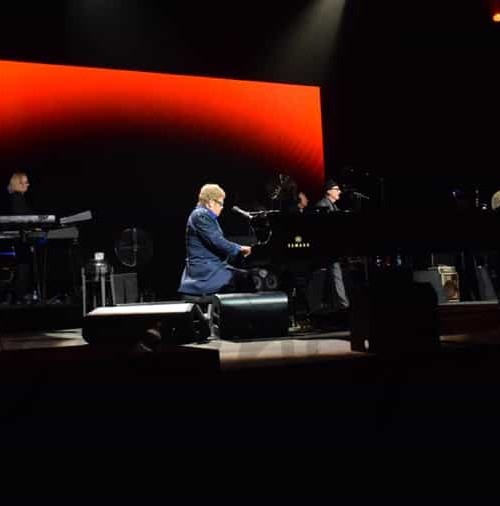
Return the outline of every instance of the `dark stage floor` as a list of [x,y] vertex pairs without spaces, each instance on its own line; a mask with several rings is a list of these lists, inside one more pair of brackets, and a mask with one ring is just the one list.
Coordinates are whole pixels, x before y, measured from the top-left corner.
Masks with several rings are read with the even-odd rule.
[[440,319],[447,332],[441,335],[441,349],[434,352],[390,356],[351,352],[348,331],[295,332],[287,338],[235,342],[220,340],[167,348],[160,353],[134,354],[95,349],[84,342],[79,327],[48,330],[4,331],[0,333],[0,385],[3,400],[0,406],[0,423],[4,437],[0,442],[3,447],[84,448],[125,447],[213,449],[232,448],[294,448],[335,449],[373,446],[379,449],[389,447],[435,448],[500,447],[500,328],[497,304],[464,304],[440,307]]
[[[322,318],[318,325],[310,324],[306,327],[290,329],[289,336],[256,340],[234,341],[217,339],[202,343],[193,343],[182,346],[194,349],[215,351],[219,356],[221,369],[268,366],[281,364],[325,362],[331,359],[363,357],[368,354],[351,351],[349,325],[334,323],[334,319]],[[0,352],[57,349],[71,347],[76,355],[80,349],[89,346],[82,337],[81,320],[81,308],[76,305],[39,305],[35,306],[0,306]],[[500,343],[500,309],[497,302],[465,302],[439,305],[439,316],[443,349],[453,345],[462,346]]]

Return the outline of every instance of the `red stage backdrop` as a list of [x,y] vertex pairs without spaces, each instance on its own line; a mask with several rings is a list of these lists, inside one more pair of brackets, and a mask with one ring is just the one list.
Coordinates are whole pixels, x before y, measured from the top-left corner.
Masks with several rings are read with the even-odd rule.
[[117,136],[130,133],[160,137],[175,142],[209,145],[219,150],[231,152],[244,152],[262,166],[288,173],[308,185],[317,187],[324,179],[324,165],[320,97],[320,87],[313,86],[260,82],[118,70],[6,61],[0,61],[0,151],[10,159],[18,153],[42,149],[57,149],[66,143],[84,136]]

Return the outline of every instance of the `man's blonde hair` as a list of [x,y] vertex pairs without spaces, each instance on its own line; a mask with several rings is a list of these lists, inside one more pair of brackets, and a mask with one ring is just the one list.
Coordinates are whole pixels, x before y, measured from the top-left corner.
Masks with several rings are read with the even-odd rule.
[[8,193],[13,193],[19,191],[19,187],[23,178],[28,176],[25,172],[21,171],[17,171],[12,174],[9,183],[7,187]]
[[491,201],[491,206],[492,210],[498,210],[496,209],[500,208],[500,190],[493,194]]
[[225,193],[223,189],[219,185],[215,184],[206,184],[200,189],[198,200],[199,204],[207,205],[210,200],[220,200],[225,198]]

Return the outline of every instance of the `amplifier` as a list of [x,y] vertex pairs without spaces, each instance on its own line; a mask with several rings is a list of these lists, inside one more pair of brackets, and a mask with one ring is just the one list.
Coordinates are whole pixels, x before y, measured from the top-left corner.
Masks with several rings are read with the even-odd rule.
[[438,298],[438,303],[456,302],[460,302],[460,294],[459,277],[454,266],[442,265],[431,267],[426,270],[415,271],[413,274],[413,280],[419,282],[428,282],[433,286]]
[[459,277],[455,267],[447,265],[439,265],[428,270],[435,271],[438,273],[441,285],[443,291],[444,297],[448,302],[460,302],[460,294]]

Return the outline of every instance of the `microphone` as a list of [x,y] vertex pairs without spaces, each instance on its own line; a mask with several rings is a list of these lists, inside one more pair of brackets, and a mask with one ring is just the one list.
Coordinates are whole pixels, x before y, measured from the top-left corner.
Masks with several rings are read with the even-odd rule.
[[352,193],[354,196],[368,200],[369,200],[369,197],[362,193],[355,191],[352,192]]
[[233,206],[231,209],[232,211],[237,213],[241,215],[250,220],[254,217],[248,212],[243,210],[237,206]]
[[269,214],[276,214],[282,212],[279,210],[262,210],[260,211],[252,211],[247,213],[253,218],[254,218],[258,216],[266,216]]

